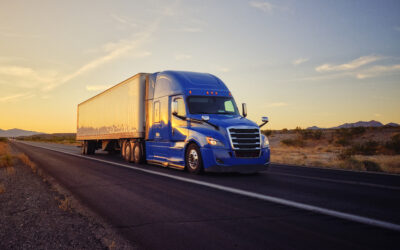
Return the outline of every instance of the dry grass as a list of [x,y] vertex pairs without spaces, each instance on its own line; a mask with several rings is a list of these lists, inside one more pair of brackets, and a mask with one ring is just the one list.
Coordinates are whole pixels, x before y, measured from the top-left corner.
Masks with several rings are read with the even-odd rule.
[[0,194],[4,193],[5,192],[5,188],[3,184],[0,183]]
[[56,197],[55,199],[59,202],[59,205],[58,206],[61,210],[66,211],[70,211],[71,209],[71,204],[70,200],[67,197],[61,198]]
[[22,162],[22,163],[31,168],[32,172],[35,173],[37,172],[37,167],[35,163],[31,161],[27,155],[23,153],[21,154],[19,154],[18,157]]
[[[307,131],[297,128],[296,130],[278,131],[273,131],[269,137],[271,150],[271,161],[275,163],[309,166],[327,167],[367,171],[384,172],[400,174],[400,155],[395,153],[398,142],[399,128],[376,128],[337,130],[325,130],[317,134],[314,132],[310,133]],[[391,149],[386,145],[392,145]]]
[[74,133],[56,133],[54,134],[41,134],[29,136],[23,136],[16,138],[19,140],[30,141],[43,142],[54,143],[70,145],[79,145],[79,142],[76,141],[76,134]]
[[381,171],[391,173],[400,174],[400,155],[375,155],[371,156],[359,155],[355,155],[354,159],[362,162],[365,161],[369,161],[374,162],[380,166]]
[[115,241],[112,241],[110,245],[109,244],[108,249],[113,250],[117,249],[116,246],[116,245]]
[[0,144],[0,168],[5,168],[7,174],[9,175],[13,175],[15,174],[15,170],[13,166],[13,156],[10,154],[8,145],[5,142],[1,141]]

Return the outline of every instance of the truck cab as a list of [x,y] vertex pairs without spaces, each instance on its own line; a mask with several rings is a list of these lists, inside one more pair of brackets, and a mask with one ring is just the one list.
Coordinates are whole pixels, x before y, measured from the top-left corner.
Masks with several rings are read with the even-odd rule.
[[[181,169],[186,169],[191,173],[210,172],[234,172],[251,173],[266,170],[270,163],[270,152],[268,138],[260,133],[260,126],[246,118],[246,106],[243,104],[243,111],[241,115],[230,91],[220,79],[211,74],[176,71],[165,71],[147,75],[146,84],[146,89],[145,149],[145,159],[150,163]],[[268,122],[267,118],[263,118],[263,125]]]

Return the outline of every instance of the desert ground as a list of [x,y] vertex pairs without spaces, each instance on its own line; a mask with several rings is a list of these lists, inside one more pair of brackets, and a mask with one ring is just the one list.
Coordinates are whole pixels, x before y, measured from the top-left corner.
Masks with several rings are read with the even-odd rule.
[[354,128],[330,129],[324,129],[314,130],[297,128],[293,130],[264,130],[263,133],[269,136],[271,151],[271,161],[275,163],[336,168],[364,171],[370,171],[400,174],[400,128],[396,127],[388,127],[372,128],[356,127]]

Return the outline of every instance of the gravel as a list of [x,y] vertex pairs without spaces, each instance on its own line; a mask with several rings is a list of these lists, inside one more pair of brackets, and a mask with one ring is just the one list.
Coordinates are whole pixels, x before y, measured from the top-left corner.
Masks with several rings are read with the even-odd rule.
[[35,175],[30,168],[18,160],[14,160],[14,170],[10,169],[0,168],[0,183],[4,188],[4,192],[0,194],[0,249],[133,249],[133,247],[100,218],[84,207],[69,193],[56,183],[39,168]]

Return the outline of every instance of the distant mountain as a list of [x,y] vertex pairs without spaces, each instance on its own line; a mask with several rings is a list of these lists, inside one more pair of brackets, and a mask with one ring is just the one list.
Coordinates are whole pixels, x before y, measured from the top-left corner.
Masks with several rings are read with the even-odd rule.
[[362,127],[380,127],[384,125],[382,123],[377,121],[372,120],[368,122],[364,121],[361,121],[353,123],[346,123],[341,125],[337,127],[332,127],[335,128],[345,128]]
[[[346,123],[339,126],[329,128],[332,129],[344,128],[363,127],[380,127],[384,126],[389,127],[400,127],[400,125],[396,123],[389,123],[385,125],[378,121],[370,120],[372,121],[361,121],[353,123]],[[313,127],[308,127],[307,129],[315,130],[320,129],[324,129],[316,126],[311,126]]]
[[25,136],[29,136],[39,134],[44,134],[40,132],[30,131],[19,129],[13,128],[15,129],[4,130],[0,129],[0,137],[12,137]]
[[400,125],[396,123],[389,123],[384,126],[388,127],[400,127]]
[[311,126],[313,127],[309,127],[306,129],[314,130],[323,129],[316,126]]

